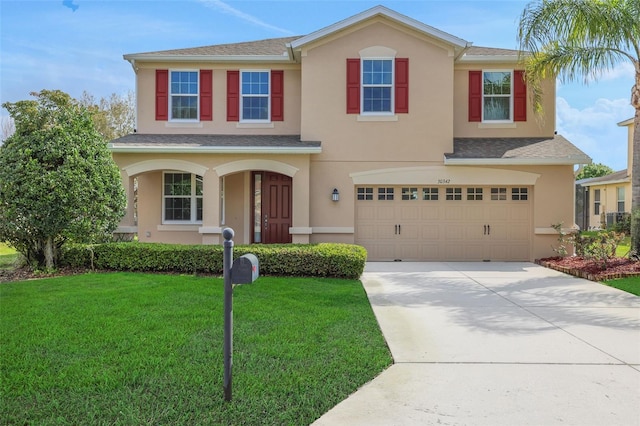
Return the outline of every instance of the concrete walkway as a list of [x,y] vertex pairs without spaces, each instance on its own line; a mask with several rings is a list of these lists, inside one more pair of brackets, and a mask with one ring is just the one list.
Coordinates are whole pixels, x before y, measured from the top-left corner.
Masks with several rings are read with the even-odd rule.
[[576,278],[529,263],[492,263],[368,263],[362,280],[374,311],[394,358],[395,364],[316,421],[314,425],[600,425],[640,425],[640,298],[593,282]]

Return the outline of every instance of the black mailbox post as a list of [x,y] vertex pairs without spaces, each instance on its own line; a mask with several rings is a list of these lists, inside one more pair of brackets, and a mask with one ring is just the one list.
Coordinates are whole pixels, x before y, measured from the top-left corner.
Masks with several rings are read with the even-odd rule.
[[259,271],[258,260],[256,256],[252,254],[247,254],[240,257],[232,262],[234,244],[232,240],[235,232],[230,228],[225,228],[223,232],[224,241],[223,246],[224,307],[224,331],[223,336],[224,340],[223,344],[224,372],[223,383],[224,397],[225,401],[232,401],[232,359],[233,337],[233,284],[250,284],[258,278]]
[[259,275],[259,266],[257,257],[253,254],[246,254],[234,260],[231,273],[232,277],[232,282],[235,284],[249,284],[255,281]]

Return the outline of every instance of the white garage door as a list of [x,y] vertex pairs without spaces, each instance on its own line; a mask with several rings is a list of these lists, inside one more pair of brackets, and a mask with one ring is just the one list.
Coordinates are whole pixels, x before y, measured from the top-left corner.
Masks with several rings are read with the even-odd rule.
[[428,187],[424,186],[402,187],[371,187],[356,187],[356,243],[367,248],[369,260],[387,261],[391,260],[464,261],[530,261],[531,229],[531,187]]

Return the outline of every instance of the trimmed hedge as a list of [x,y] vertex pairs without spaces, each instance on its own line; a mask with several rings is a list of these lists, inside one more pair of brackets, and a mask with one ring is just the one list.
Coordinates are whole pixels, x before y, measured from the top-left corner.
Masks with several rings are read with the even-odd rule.
[[[223,245],[191,245],[127,242],[92,245],[72,245],[63,247],[59,265],[63,267],[126,271],[222,274],[223,260]],[[335,277],[340,278],[357,279],[363,272],[367,254],[363,247],[355,245],[331,243],[314,244],[256,245],[234,245],[234,258],[249,253],[256,255],[259,261],[259,275]]]

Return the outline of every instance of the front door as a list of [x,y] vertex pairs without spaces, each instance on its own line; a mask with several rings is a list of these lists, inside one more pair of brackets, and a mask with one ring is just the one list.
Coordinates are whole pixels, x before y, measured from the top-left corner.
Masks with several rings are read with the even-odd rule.
[[291,243],[292,239],[289,229],[292,225],[292,178],[281,174],[270,172],[254,172],[254,205],[252,210],[254,214],[254,229],[253,242],[260,242],[268,244],[281,243]]

